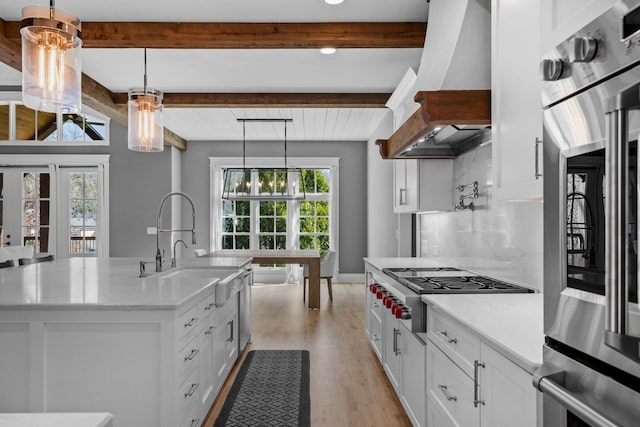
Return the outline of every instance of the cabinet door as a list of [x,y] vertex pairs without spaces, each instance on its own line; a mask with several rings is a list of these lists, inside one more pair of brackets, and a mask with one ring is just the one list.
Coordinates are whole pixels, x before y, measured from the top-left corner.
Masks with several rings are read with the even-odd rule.
[[540,2],[525,0],[502,1],[493,0],[492,5],[492,149],[495,196],[497,200],[533,200],[542,198],[542,144],[538,143],[542,137],[541,83],[539,76],[540,46]]
[[226,357],[226,346],[225,342],[228,337],[228,333],[227,329],[222,321],[215,323],[213,334],[212,353],[212,359],[211,359],[214,384],[214,395],[218,392],[223,383],[226,378],[226,374],[229,370],[228,361]]
[[426,345],[402,325],[401,345],[402,359],[402,385],[403,391],[402,398],[409,417],[414,426],[426,426]]
[[393,160],[394,164],[394,212],[399,213],[409,213],[419,211],[419,167],[418,160],[412,159],[407,160]]
[[484,401],[484,405],[480,405],[481,426],[496,426],[500,425],[509,426],[536,427],[536,391],[532,385],[532,376],[522,369],[487,345],[482,342],[481,347],[481,358],[485,368],[480,368],[479,379],[480,400]]
[[216,394],[216,376],[214,372],[213,356],[214,352],[214,336],[215,328],[213,322],[213,316],[209,316],[209,320],[201,329],[199,335],[200,360],[199,369],[201,391],[200,395],[201,399],[200,405],[201,411],[201,419],[205,416],[212,404]]
[[400,323],[391,313],[389,309],[383,309],[383,352],[384,368],[392,384],[398,395],[401,395],[400,380],[401,358],[400,339],[401,341],[401,327]]

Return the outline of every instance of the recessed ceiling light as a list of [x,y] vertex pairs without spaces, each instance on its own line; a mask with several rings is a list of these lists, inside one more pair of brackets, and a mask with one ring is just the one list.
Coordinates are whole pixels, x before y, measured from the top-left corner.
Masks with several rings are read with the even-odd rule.
[[334,5],[340,4],[345,0],[324,0],[327,4]]
[[330,47],[324,47],[326,48],[321,48],[320,51],[322,54],[329,55],[336,53],[336,48]]

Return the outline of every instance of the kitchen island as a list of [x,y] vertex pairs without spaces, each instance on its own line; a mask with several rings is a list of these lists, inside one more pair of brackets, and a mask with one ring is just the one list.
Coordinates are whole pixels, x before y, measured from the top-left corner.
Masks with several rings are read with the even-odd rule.
[[8,387],[0,388],[0,412],[108,412],[114,415],[114,426],[197,426],[201,423],[238,354],[238,286],[227,286],[225,301],[216,300],[216,287],[238,282],[234,278],[251,263],[249,258],[213,258],[184,260],[175,268],[141,277],[139,260],[131,258],[73,258],[9,268],[0,270],[0,376]]

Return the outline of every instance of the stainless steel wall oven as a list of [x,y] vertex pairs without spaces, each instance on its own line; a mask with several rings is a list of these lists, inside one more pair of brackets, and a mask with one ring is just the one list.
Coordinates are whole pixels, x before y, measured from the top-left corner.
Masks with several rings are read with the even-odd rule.
[[637,144],[640,133],[640,0],[624,0],[546,54],[542,60],[544,132],[544,252],[545,343],[543,364],[534,377],[534,384],[543,394],[543,426],[640,426],[640,312],[638,308],[638,258],[637,254],[638,170]]

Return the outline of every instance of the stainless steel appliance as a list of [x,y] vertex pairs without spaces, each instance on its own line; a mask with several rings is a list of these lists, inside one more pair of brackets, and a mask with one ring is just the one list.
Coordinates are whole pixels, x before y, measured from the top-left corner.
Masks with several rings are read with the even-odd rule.
[[489,277],[451,267],[437,267],[435,268],[391,268],[383,269],[384,273],[394,278],[410,289],[420,294],[451,293],[531,293],[535,291]]
[[534,384],[543,394],[543,426],[640,426],[640,315],[637,290],[638,267],[637,244],[638,182],[637,145],[640,128],[640,0],[619,1],[608,11],[546,54],[542,59],[544,133],[544,254],[545,342],[543,364],[534,376]]

